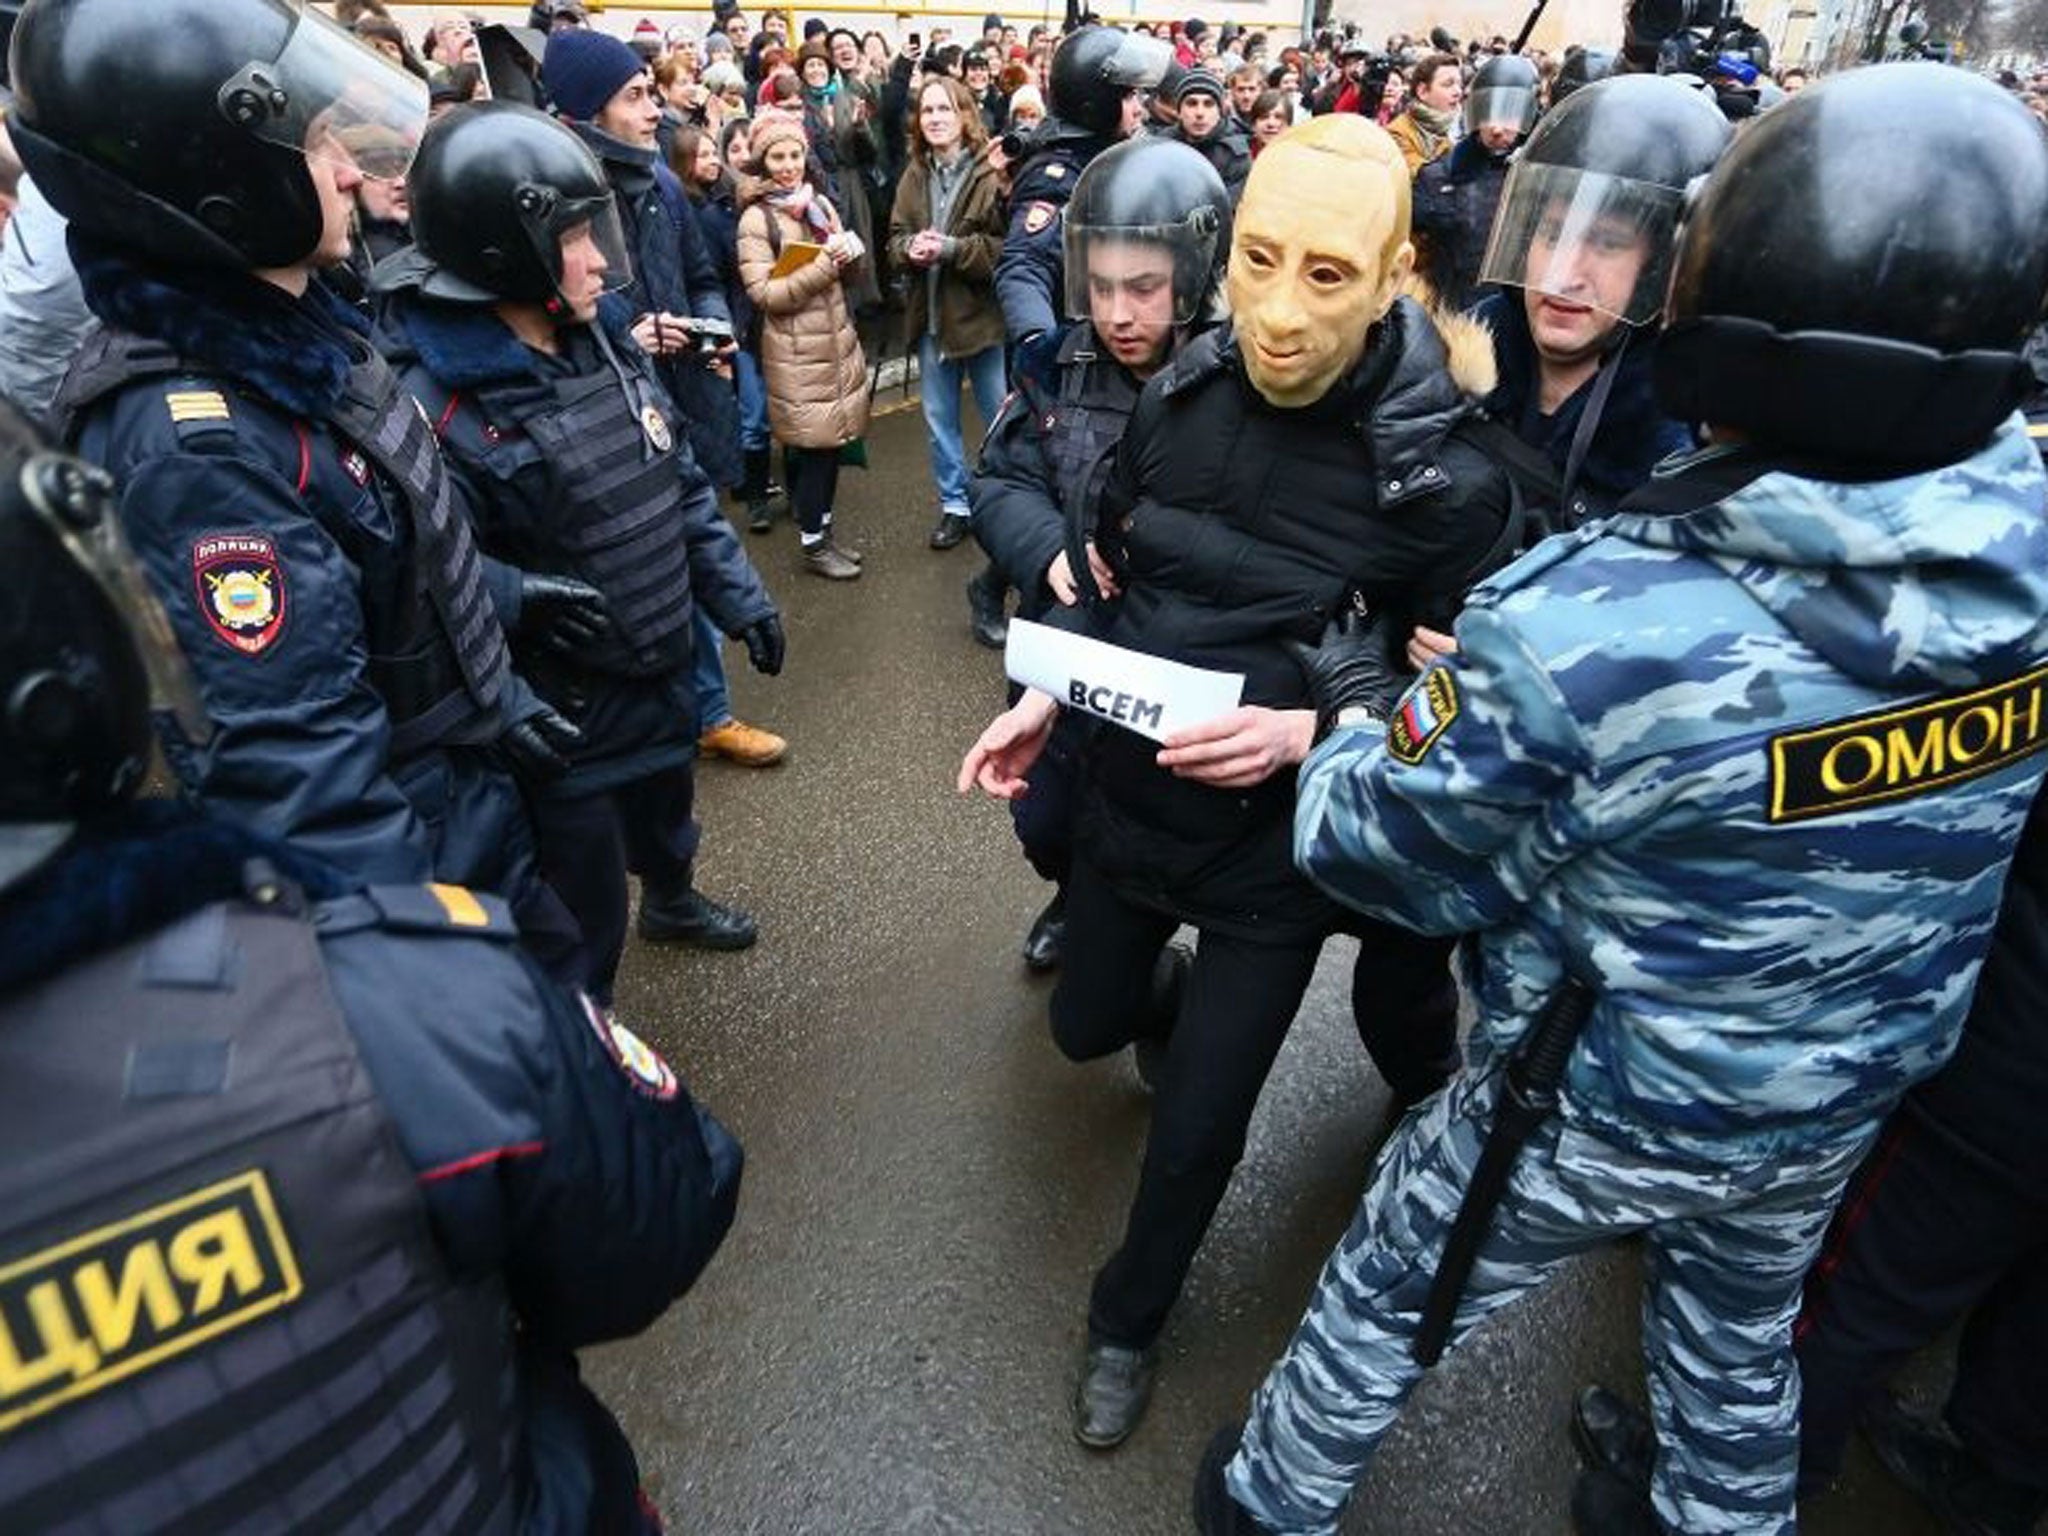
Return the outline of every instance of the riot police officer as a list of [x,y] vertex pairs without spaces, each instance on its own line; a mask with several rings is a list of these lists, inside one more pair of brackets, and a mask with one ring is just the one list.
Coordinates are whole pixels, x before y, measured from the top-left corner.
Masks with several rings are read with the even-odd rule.
[[15,142],[48,197],[65,215],[87,302],[107,327],[84,346],[59,400],[65,432],[121,482],[131,536],[196,671],[217,734],[203,753],[168,739],[169,763],[192,794],[369,880],[451,880],[506,892],[534,937],[571,968],[575,926],[531,873],[531,835],[501,749],[538,776],[560,770],[559,746],[574,732],[514,675],[494,603],[518,604],[504,572],[490,583],[425,421],[364,334],[368,322],[324,287],[320,274],[348,258],[354,189],[364,174],[400,175],[427,117],[425,85],[370,53],[319,13],[279,0],[175,0],[144,12],[119,0],[35,0],[14,32]]
[[[1677,224],[1688,184],[1711,170],[1733,132],[1703,94],[1665,76],[1625,75],[1584,88],[1542,120],[1510,168],[1478,281],[1494,289],[1473,311],[1494,337],[1499,380],[1485,402],[1491,430],[1483,441],[1516,484],[1522,526],[1502,552],[1504,557],[1610,510],[1648,478],[1656,462],[1694,446],[1691,427],[1664,414],[1651,386],[1651,352],[1668,282]],[[1408,657],[1417,670],[1451,649],[1451,635],[1442,629],[1419,629],[1408,643]],[[1596,230],[1600,242],[1562,238],[1567,232]]]
[[[1390,711],[1365,639],[1337,634],[1309,661],[1326,739],[1302,771],[1295,851],[1305,873],[1350,904],[1436,932],[1474,932],[1478,1018],[1463,1074],[1397,1133],[1286,1354],[1254,1398],[1250,1421],[1213,1441],[1196,1494],[1205,1530],[1328,1531],[1429,1360],[1578,1253],[1625,1232],[1647,1240],[1643,1342],[1658,1448],[1650,1492],[1589,1472],[1573,1501],[1580,1531],[1793,1530],[1800,1397],[1791,1339],[1803,1281],[1839,1196],[1893,1104],[1953,1051],[2015,845],[2048,761],[2048,482],[2015,407],[2031,384],[2018,350],[2048,291],[2048,145],[2024,108],[1984,80],[1919,63],[1858,70],[1801,93],[1738,139],[1705,184],[1680,233],[1655,382],[1667,412],[1707,423],[1715,446],[1665,468],[1608,519],[1547,542],[1475,593],[1457,622],[1458,656],[1429,668]],[[1625,251],[1596,221],[1570,235],[1599,260]]]
[[1509,169],[1509,158],[1535,124],[1539,108],[1539,78],[1534,65],[1516,54],[1487,57],[1473,76],[1463,104],[1465,131],[1450,152],[1424,165],[1416,177],[1412,215],[1418,250],[1418,269],[1444,303],[1454,309],[1468,309],[1481,295],[1485,281],[1479,270]]
[[595,602],[578,624],[514,624],[515,653],[542,695],[579,726],[566,773],[534,797],[543,872],[569,902],[591,945],[590,987],[607,999],[626,933],[628,867],[642,877],[641,936],[720,949],[745,948],[756,936],[750,915],[707,898],[695,888],[693,633],[699,605],[746,646],[758,671],[779,672],[785,643],[778,613],[682,437],[675,407],[632,337],[633,307],[611,294],[632,272],[605,167],[570,128],[517,104],[480,104],[454,110],[428,129],[413,176],[415,256],[382,269],[392,354],[441,436],[488,550],[515,568],[582,587]]
[[1093,24],[1068,34],[1056,51],[1050,66],[1048,116],[1012,175],[1010,222],[994,280],[1012,345],[1057,329],[1064,280],[1059,216],[1088,161],[1110,145],[1131,135],[1143,120],[1146,91],[1158,85],[1173,56],[1163,41]]
[[[974,533],[1003,579],[1021,593],[1020,616],[1032,619],[1114,592],[1114,578],[1090,542],[1098,499],[1140,389],[1187,336],[1220,320],[1222,266],[1227,258],[1231,202],[1219,174],[1199,153],[1166,139],[1143,137],[1104,150],[1082,174],[1063,218],[1064,308],[1072,323],[1020,350],[1013,391],[991,427],[971,489]],[[1072,856],[1072,781],[1077,724],[1064,724],[1030,775],[1031,793],[1011,804],[1018,836],[1033,867],[1057,889],[1030,927],[1022,950],[1027,967],[1041,972],[1058,966],[1065,930],[1065,883]],[[1127,270],[1134,252],[1149,259],[1139,273]]]
[[554,988],[522,954],[503,904],[455,886],[364,885],[305,850],[184,804],[132,801],[148,770],[152,692],[182,738],[206,746],[209,725],[164,614],[120,535],[111,481],[82,462],[43,451],[11,408],[0,407],[0,552],[14,578],[0,611],[0,1029],[8,1064],[0,1092],[0,1307],[9,1368],[0,1381],[0,1525],[8,1529],[303,1529],[312,1524],[379,1532],[556,1530],[654,1532],[630,1444],[577,1374],[574,1350],[646,1328],[689,1285],[719,1246],[736,1206],[741,1153],[659,1057],[607,1014]]

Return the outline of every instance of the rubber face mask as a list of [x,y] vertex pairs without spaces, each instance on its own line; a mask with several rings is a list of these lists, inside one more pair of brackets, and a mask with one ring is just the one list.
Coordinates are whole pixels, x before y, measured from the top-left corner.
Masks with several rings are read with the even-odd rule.
[[[1236,340],[1251,384],[1270,405],[1301,408],[1321,399],[1363,356],[1371,327],[1386,313],[1414,258],[1405,236],[1406,212],[1385,164],[1324,152],[1282,139],[1257,160],[1237,214],[1227,282]],[[1406,169],[1389,142],[1393,175]]]

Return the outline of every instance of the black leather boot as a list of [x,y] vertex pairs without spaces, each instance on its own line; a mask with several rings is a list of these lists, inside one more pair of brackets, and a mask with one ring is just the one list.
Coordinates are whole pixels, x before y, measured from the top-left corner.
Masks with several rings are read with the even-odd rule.
[[744,472],[740,495],[747,513],[749,530],[755,533],[769,533],[773,524],[773,511],[770,499],[769,475],[771,450],[765,448],[744,451]]
[[647,942],[678,943],[709,950],[730,951],[745,949],[755,943],[758,935],[754,918],[741,909],[716,902],[689,885],[673,891],[655,891],[644,886],[637,928],[640,937]]
[[979,574],[968,581],[966,587],[970,616],[970,625],[975,641],[988,648],[1001,650],[1007,642],[1007,619],[1004,606],[1009,583],[991,563]]
[[1065,928],[1065,892],[1062,886],[1033,921],[1021,949],[1026,968],[1035,973],[1044,973],[1056,969],[1060,964],[1063,948]]
[[1074,1397],[1074,1430],[1077,1440],[1093,1449],[1114,1449],[1132,1434],[1149,1404],[1157,1361],[1152,1348],[1134,1349],[1092,1340],[1087,1347]]
[[1863,1414],[1859,1424],[1874,1453],[1890,1473],[1936,1515],[1943,1531],[1954,1536],[2029,1536],[2048,1509],[2048,1487],[2016,1484],[1998,1475],[1939,1424],[1915,1414],[1888,1396]]
[[1230,1424],[1219,1429],[1208,1443],[1198,1468],[1194,1496],[1195,1525],[1202,1536],[1268,1536],[1269,1529],[1231,1496],[1224,1477],[1227,1467],[1238,1451],[1242,1430],[1241,1424]]
[[1650,1482],[1656,1450],[1654,1430],[1647,1415],[1614,1392],[1597,1384],[1582,1388],[1573,1401],[1571,1428],[1574,1441],[1586,1466],[1604,1468],[1647,1491]]
[[1146,1023],[1133,1044],[1133,1063],[1140,1080],[1148,1091],[1156,1091],[1162,1079],[1171,1039],[1194,960],[1193,952],[1185,945],[1169,944],[1163,949],[1155,965],[1146,1010]]

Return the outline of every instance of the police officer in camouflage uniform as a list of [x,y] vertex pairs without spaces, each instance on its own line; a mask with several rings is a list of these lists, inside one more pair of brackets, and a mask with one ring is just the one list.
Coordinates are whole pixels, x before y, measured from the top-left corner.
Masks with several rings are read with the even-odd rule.
[[0,614],[0,1050],[0,1529],[658,1533],[628,1442],[578,1376],[574,1350],[646,1328],[687,1288],[718,1247],[736,1209],[741,1153],[656,1054],[604,1012],[555,989],[523,955],[503,904],[454,886],[366,885],[305,851],[183,804],[132,801],[149,767],[152,693],[172,732],[202,748],[210,729],[171,627],[119,532],[111,481],[79,461],[43,451],[17,415],[0,406],[0,555],[12,577]]
[[1665,468],[1611,519],[1546,542],[1475,593],[1457,626],[1460,655],[1427,671],[1388,713],[1384,656],[1369,628],[1306,654],[1326,738],[1302,769],[1295,852],[1304,871],[1341,900],[1431,932],[1467,932],[1478,1018],[1466,1071],[1404,1123],[1247,1422],[1212,1441],[1195,1496],[1205,1531],[1329,1532],[1417,1378],[1420,1314],[1510,1077],[1529,1079],[1519,1041],[1559,994],[1589,997],[1590,1017],[1564,1065],[1561,1110],[1529,1133],[1455,1292],[1452,1342],[1587,1247],[1632,1232],[1648,1241],[1644,1345],[1658,1449],[1650,1504],[1604,1483],[1580,1485],[1580,1530],[1791,1531],[1800,1399],[1790,1340],[1802,1282],[1836,1201],[1890,1106],[1952,1051],[2048,741],[2048,483],[2014,408],[2028,385],[2017,351],[2048,290],[2048,146],[2024,109],[1990,84],[1927,64],[1858,70],[1803,93],[1754,127],[1715,170],[1681,237],[1657,383],[1672,415],[1709,423],[1717,445]]
[[194,796],[368,879],[470,883],[511,897],[531,938],[573,974],[576,926],[532,872],[532,839],[508,764],[537,780],[560,771],[572,729],[512,672],[497,610],[554,599],[481,560],[425,420],[366,337],[367,321],[325,287],[321,274],[347,259],[354,190],[366,174],[401,176],[428,115],[424,85],[381,60],[320,14],[277,0],[175,0],[143,11],[120,0],[38,0],[14,32],[15,141],[49,199],[65,212],[86,300],[106,327],[86,342],[59,399],[63,432],[122,483],[130,535],[178,631],[218,730],[204,753],[167,739],[169,764]]

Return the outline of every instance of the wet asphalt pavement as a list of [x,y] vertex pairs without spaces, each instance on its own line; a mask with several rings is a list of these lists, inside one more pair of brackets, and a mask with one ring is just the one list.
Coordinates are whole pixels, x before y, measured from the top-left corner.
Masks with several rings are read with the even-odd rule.
[[[1145,1536],[1190,1531],[1190,1475],[1213,1427],[1235,1416],[1292,1329],[1322,1259],[1347,1223],[1388,1098],[1348,1026],[1349,941],[1334,940],[1263,1099],[1246,1156],[1167,1332],[1151,1415],[1119,1453],[1090,1454],[1070,1438],[1067,1405],[1093,1269],[1117,1242],[1142,1147],[1148,1105],[1125,1059],[1075,1067],[1057,1054],[1044,1027],[1048,984],[1023,972],[1017,944],[1047,892],[1018,855],[1003,807],[952,793],[958,757],[1003,701],[1000,658],[970,641],[961,587],[982,562],[971,542],[943,555],[924,547],[936,511],[915,407],[879,418],[869,438],[873,469],[843,474],[837,526],[868,558],[864,580],[832,584],[798,573],[791,525],[746,542],[787,617],[790,663],[779,680],[751,677],[737,646],[726,650],[739,715],[791,738],[788,762],[765,772],[715,762],[700,768],[701,887],[758,914],[763,941],[740,956],[630,947],[620,985],[621,1013],[659,1046],[747,1145],[746,1186],[734,1231],[698,1287],[642,1339],[590,1352],[589,1377],[623,1419],[672,1534],[985,1532],[989,1536]],[[1635,1351],[1636,1259],[1622,1249],[1591,1258],[1491,1325],[1422,1384],[1353,1506],[1345,1531],[1397,1536],[1566,1531],[1575,1458],[1565,1424],[1571,1391],[1594,1378],[1642,1395]],[[1841,1491],[1805,1512],[1804,1529],[1830,1536],[1931,1531],[1859,1447]]]

